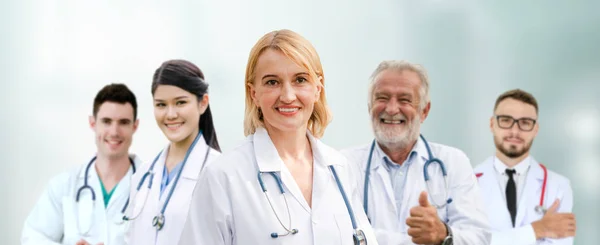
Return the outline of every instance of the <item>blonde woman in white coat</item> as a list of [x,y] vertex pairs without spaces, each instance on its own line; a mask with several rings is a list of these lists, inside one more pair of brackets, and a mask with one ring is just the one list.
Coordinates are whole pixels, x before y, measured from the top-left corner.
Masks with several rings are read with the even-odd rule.
[[342,155],[319,140],[331,118],[326,102],[323,72],[318,55],[310,43],[298,34],[288,30],[269,32],[261,38],[251,51],[246,73],[246,100],[245,133],[248,137],[240,146],[218,158],[207,167],[193,196],[192,207],[180,244],[232,245],[237,244],[300,244],[304,245],[319,244],[352,244],[357,236],[361,244],[376,244],[368,221],[360,205],[356,186],[349,179],[347,162]]

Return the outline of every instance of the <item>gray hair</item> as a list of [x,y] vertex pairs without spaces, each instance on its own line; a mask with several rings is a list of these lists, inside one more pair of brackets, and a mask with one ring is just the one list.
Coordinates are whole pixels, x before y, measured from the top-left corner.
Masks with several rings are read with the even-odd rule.
[[401,60],[387,60],[381,62],[376,69],[372,74],[370,78],[369,88],[368,103],[370,109],[373,102],[373,95],[375,82],[376,82],[380,73],[387,70],[392,70],[400,72],[407,70],[417,73],[421,81],[421,85],[419,90],[420,98],[419,110],[423,109],[430,102],[429,89],[429,81],[427,73],[423,66],[416,64],[411,63],[407,61]]

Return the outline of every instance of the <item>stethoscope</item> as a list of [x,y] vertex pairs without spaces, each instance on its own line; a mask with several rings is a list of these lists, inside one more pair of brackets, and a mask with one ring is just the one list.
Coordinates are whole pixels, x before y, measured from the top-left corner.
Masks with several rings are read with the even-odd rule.
[[[180,169],[179,170],[167,197],[167,198],[162,207],[159,214],[153,217],[152,226],[156,228],[157,231],[160,231],[164,226],[165,222],[165,218],[164,214],[169,202],[176,187],[179,179],[184,168],[188,158],[195,146],[197,142],[200,137],[201,133],[198,134],[188,149],[185,156]],[[148,189],[142,207],[139,212],[135,215],[131,216],[124,215],[122,219],[125,221],[130,221],[138,218],[142,212],[145,205],[153,182],[153,178],[155,173],[153,169],[157,161],[162,153],[162,150],[155,158],[147,172],[143,175],[137,187],[135,197],[134,195],[134,200],[137,200],[137,196],[147,177],[149,180],[147,187]],[[208,155],[210,151],[210,146],[207,146],[205,157],[200,172],[207,161]]]
[[547,168],[541,163],[539,163],[539,164],[543,171],[542,191],[540,197],[540,199],[539,204],[535,206],[534,211],[539,214],[542,215],[543,215],[547,212],[547,208],[544,205],[546,188],[547,184]]
[[[547,184],[547,168],[542,163],[538,163],[542,169],[543,173],[542,192],[541,192],[539,204],[534,207],[534,211],[539,214],[543,215],[547,212],[547,208],[544,205],[546,188]],[[478,173],[476,177],[479,177],[483,175],[482,173]]]
[[[291,215],[282,182],[279,176],[274,172],[264,172],[258,171],[258,180],[262,190],[272,210],[281,226],[287,233],[280,234],[276,232],[271,233],[270,235],[272,238],[276,238],[286,236],[291,234],[293,235],[298,233],[298,229],[292,228],[291,221]],[[281,194],[283,195],[285,204],[287,211],[289,221],[288,226],[285,226],[279,217],[272,204],[271,200],[267,194],[267,190],[261,175],[265,173],[270,174],[276,181]],[[353,229],[353,240],[355,245],[366,245],[367,243],[366,237],[363,231],[357,227],[357,225],[352,207],[343,188],[343,187],[334,168],[331,164],[329,167],[331,171],[339,189],[342,196],[350,217]]]
[[[440,205],[436,202],[434,198],[431,198],[433,205],[438,209],[446,208],[445,207],[452,202],[452,198],[450,198],[447,179],[447,172],[444,163],[439,159],[434,157],[428,143],[424,137],[421,134],[420,137],[423,141],[426,147],[428,154],[428,159],[425,163],[423,169],[424,177],[428,194],[431,193],[429,188],[430,176],[428,172],[428,168],[430,164],[435,163],[439,165],[444,179],[444,183],[446,192],[445,199],[446,199],[444,203]],[[366,168],[364,187],[363,205],[365,212],[368,217],[368,191],[369,179],[370,175],[372,158],[376,142],[375,139],[371,145]]]
[[[97,156],[94,156],[87,165],[85,170],[84,181],[83,185],[79,188],[76,194],[77,213],[79,213],[79,205],[80,195],[83,190],[88,189],[91,194],[92,208],[89,212],[93,220],[93,210],[95,210],[96,196],[94,189],[89,185],[88,180],[88,176],[89,170],[93,163],[97,158]],[[81,233],[80,222],[78,217],[77,220],[77,228],[81,235],[88,235],[91,228],[92,223],[90,218],[90,224],[84,233]],[[128,206],[129,202],[129,197],[121,210],[121,213],[124,213]],[[136,172],[136,168],[133,159],[129,158],[132,168],[134,174]],[[123,223],[119,220],[114,222],[121,225]]]
[[547,210],[544,206],[545,193],[546,189],[547,181],[547,170],[545,166],[541,163],[539,163],[539,164],[543,171],[544,175],[542,185],[542,191],[541,193],[539,205],[538,204],[535,208],[535,211],[539,214],[543,215],[545,214]]

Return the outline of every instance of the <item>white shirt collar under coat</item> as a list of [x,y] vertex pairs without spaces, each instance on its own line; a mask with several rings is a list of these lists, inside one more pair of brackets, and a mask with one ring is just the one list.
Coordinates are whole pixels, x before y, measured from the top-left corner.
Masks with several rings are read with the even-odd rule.
[[[258,167],[260,172],[279,172],[284,164],[278,153],[278,152],[269,135],[266,129],[260,126],[253,135],[254,154],[255,154]],[[307,136],[310,142],[315,164],[322,164],[326,166],[343,164],[342,163],[344,159],[340,158],[341,155],[336,153],[334,149],[327,146],[317,139],[307,130]]]
[[[378,142],[377,144],[376,142],[375,146],[371,168],[372,169],[374,170],[381,166],[385,163],[383,158],[387,156],[387,155],[381,148]],[[423,160],[427,160],[429,157],[426,146],[422,139],[418,137],[416,142],[408,156],[409,158],[413,151],[417,153],[417,157],[420,156]]]
[[[129,158],[132,159],[134,164],[136,168],[136,170],[139,170],[139,168],[142,164],[142,160],[135,154],[129,154]],[[79,172],[78,178],[82,179],[83,178],[85,177],[85,173],[87,166],[89,162],[81,168]],[[94,176],[95,173],[97,177],[95,168],[96,160],[94,160],[94,162],[90,168],[88,175],[88,179],[89,177],[90,176]],[[131,168],[131,164],[127,174],[129,175],[133,174],[133,168]]]
[[[526,172],[529,168],[531,164],[531,157],[529,156],[525,158],[521,161],[522,162],[517,163],[512,169],[516,170],[517,175],[522,175],[526,173]],[[496,156],[494,156],[493,163],[495,170],[499,172],[498,173],[502,174],[506,174],[505,171],[508,167]]]

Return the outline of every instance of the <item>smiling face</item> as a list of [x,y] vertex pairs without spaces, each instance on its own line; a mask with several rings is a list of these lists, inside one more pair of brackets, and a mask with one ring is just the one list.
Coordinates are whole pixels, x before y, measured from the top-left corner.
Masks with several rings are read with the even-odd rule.
[[306,132],[308,122],[313,112],[315,103],[318,99],[321,88],[309,74],[308,70],[300,66],[286,56],[282,52],[272,49],[267,49],[262,53],[258,59],[255,70],[255,78],[252,84],[249,85],[251,89],[251,97],[256,106],[260,108],[265,126],[270,132],[274,131],[285,132]]
[[199,131],[199,126],[200,115],[204,113],[208,104],[208,95],[204,95],[201,101],[198,101],[197,96],[178,87],[169,85],[159,85],[154,92],[154,113],[157,124],[167,138],[174,143],[193,140]]
[[419,93],[421,82],[417,73],[409,70],[398,71],[391,69],[380,72],[373,86],[373,101],[371,101],[370,112],[373,128],[377,141],[387,147],[405,147],[416,141],[420,131],[420,125],[427,116],[430,106],[429,102],[424,108],[420,108],[421,97]]
[[138,126],[138,120],[134,119],[134,110],[131,104],[127,103],[119,103],[107,101],[100,106],[95,116],[90,116],[89,120],[90,126],[95,133],[96,142],[98,154],[99,157],[105,157],[109,159],[117,159],[128,155],[128,150],[131,145],[133,136]]

